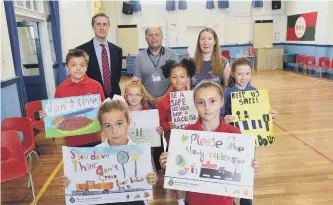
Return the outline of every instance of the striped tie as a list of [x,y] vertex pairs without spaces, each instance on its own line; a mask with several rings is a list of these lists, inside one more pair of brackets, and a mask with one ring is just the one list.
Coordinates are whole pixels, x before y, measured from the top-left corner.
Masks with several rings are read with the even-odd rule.
[[103,71],[104,87],[105,92],[107,96],[110,96],[111,90],[111,76],[109,62],[108,58],[107,51],[104,44],[100,44],[102,47],[102,67]]

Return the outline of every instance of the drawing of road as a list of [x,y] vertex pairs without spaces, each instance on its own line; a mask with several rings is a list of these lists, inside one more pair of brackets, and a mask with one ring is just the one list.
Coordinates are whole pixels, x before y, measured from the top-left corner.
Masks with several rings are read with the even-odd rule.
[[218,169],[213,168],[209,168],[201,167],[200,173],[199,177],[204,178],[220,179],[221,180],[235,181],[239,182],[241,179],[241,174],[239,173],[233,172],[225,171],[227,170],[223,167],[219,167]]

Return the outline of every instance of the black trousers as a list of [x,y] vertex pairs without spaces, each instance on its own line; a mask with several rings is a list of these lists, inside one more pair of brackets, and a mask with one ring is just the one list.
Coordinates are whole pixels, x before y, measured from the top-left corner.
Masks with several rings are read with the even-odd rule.
[[252,205],[252,200],[250,199],[245,199],[241,198],[240,201],[240,205]]

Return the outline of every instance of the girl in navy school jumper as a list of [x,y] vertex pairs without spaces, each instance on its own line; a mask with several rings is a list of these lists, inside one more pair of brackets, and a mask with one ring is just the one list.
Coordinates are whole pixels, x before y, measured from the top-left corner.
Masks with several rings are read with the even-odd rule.
[[[228,87],[225,92],[224,95],[224,106],[221,110],[221,114],[224,118],[225,122],[230,123],[231,123],[236,119],[235,116],[232,116],[231,99],[231,92],[245,91],[258,90],[250,84],[252,73],[252,65],[248,59],[244,58],[238,58],[232,63],[231,76],[229,79]],[[276,110],[270,110],[273,120],[277,117],[278,113]]]
[[[98,118],[101,125],[103,131],[108,139],[95,147],[106,147],[126,145],[135,144],[128,136],[128,129],[130,124],[129,113],[126,107],[125,103],[119,100],[113,100],[102,103],[100,107],[98,113]],[[156,175],[154,164],[152,163],[153,170],[146,175],[146,179],[149,184],[155,185],[158,180],[157,173]],[[131,202],[107,203],[103,205],[144,205],[149,203],[146,201],[133,201]],[[62,176],[62,188],[64,189],[71,183],[69,178],[66,176]]]
[[[223,105],[223,91],[221,87],[216,83],[212,81],[203,81],[195,87],[193,94],[195,106],[198,112],[199,120],[194,124],[188,126],[183,129],[187,130],[191,130],[208,131],[215,132],[236,133],[240,133],[239,129],[228,124],[223,121],[219,114],[220,109]],[[233,197],[213,195],[214,194],[207,194],[192,192],[186,192],[186,201],[188,205],[233,205]],[[164,152],[160,157],[160,163],[162,168],[165,169],[168,156],[168,152]],[[177,199],[178,205],[184,204],[182,197],[184,197],[184,192],[178,192]],[[260,163],[257,159],[253,159],[252,163],[252,167],[257,171]]]
[[[229,123],[233,123],[236,118],[235,116],[232,116],[231,99],[231,92],[245,91],[258,90],[250,84],[251,79],[252,65],[246,58],[239,58],[234,61],[232,65],[231,76],[229,80],[229,88],[225,91],[224,96],[224,111],[223,108],[221,110],[225,112],[221,115],[225,117],[224,118],[225,122]],[[252,200],[248,199],[244,199],[242,197],[240,200],[240,205],[252,205]],[[279,113],[275,110],[270,110],[273,120],[278,114]]]

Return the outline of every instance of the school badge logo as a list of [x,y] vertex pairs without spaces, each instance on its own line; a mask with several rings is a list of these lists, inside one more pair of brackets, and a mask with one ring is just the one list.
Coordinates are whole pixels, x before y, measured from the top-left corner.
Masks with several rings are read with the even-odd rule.
[[72,203],[76,202],[75,201],[74,197],[72,197],[68,200]]
[[171,178],[168,183],[171,187],[172,186],[174,185],[174,182]]

